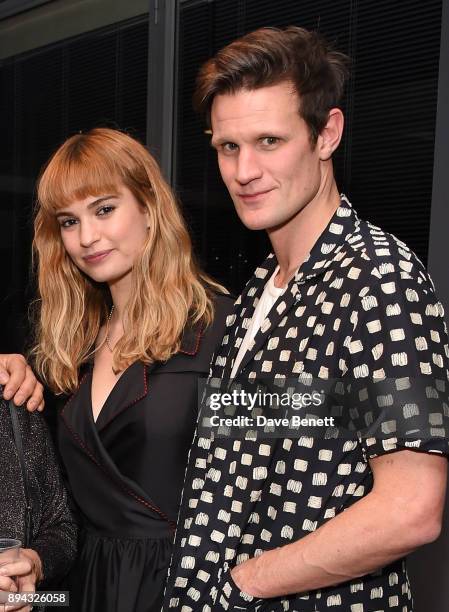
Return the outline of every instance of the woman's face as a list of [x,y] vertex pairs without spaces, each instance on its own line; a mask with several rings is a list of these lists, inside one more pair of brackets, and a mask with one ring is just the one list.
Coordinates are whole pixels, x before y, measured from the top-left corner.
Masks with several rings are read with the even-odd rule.
[[99,196],[90,196],[82,200],[76,200],[56,214],[60,229],[62,241],[68,254],[77,267],[95,281],[105,283],[110,286],[129,276],[133,266],[147,238],[149,223],[148,211],[142,207],[128,188],[121,184],[118,194],[106,194]]

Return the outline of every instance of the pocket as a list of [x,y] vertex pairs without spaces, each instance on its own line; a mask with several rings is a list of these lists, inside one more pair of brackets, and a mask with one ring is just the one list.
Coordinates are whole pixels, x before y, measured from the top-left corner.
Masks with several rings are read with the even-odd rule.
[[214,609],[233,610],[257,611],[260,610],[264,600],[253,596],[240,590],[232,578],[231,573],[232,569],[226,561],[223,566],[223,570],[219,584],[219,588],[216,599]]
[[218,585],[218,592],[212,608],[213,612],[220,610],[233,611],[260,612],[282,612],[286,610],[293,612],[318,612],[317,603],[315,597],[311,598],[310,595],[295,595],[277,598],[267,598],[269,599],[258,598],[241,591],[232,578],[231,573],[232,568],[227,562],[224,562],[223,569]]

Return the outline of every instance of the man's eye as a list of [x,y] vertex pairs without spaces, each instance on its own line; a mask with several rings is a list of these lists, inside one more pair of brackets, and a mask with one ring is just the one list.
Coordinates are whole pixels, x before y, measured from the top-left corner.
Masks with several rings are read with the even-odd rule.
[[103,216],[107,215],[113,211],[115,207],[110,205],[103,205],[105,206],[101,206],[97,211],[97,215],[102,216]]
[[279,142],[279,138],[270,136],[266,137],[264,137],[261,141],[263,145],[270,146],[272,146],[278,143]]
[[234,152],[238,149],[238,145],[234,144],[236,143],[229,142],[228,143],[224,143],[222,146],[222,150],[227,153]]

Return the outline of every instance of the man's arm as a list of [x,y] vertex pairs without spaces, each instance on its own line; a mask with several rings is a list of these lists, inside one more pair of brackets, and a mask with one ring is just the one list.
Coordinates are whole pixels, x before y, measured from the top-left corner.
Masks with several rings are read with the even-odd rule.
[[18,406],[26,402],[26,408],[30,411],[37,410],[42,411],[44,407],[43,392],[43,388],[42,384],[38,382],[30,367],[23,356],[18,354],[0,354],[0,384],[4,385],[3,394],[4,399],[9,400],[13,398],[14,403]]
[[370,459],[370,465],[375,479],[372,491],[349,508],[327,522],[314,532],[295,542],[264,553],[239,565],[232,570],[232,578],[241,590],[257,597],[268,598],[321,588],[359,577],[385,566],[397,559],[407,555],[420,546],[436,539],[440,533],[444,504],[447,475],[447,461],[445,457],[415,451],[403,450]]

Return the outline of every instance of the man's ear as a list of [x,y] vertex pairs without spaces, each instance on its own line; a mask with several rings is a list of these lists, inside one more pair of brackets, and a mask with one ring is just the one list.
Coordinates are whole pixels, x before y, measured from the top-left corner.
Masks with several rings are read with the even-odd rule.
[[327,123],[318,137],[317,146],[319,149],[320,159],[323,161],[330,159],[333,153],[337,148],[341,140],[344,126],[344,117],[342,112],[339,108],[334,108],[329,111]]

